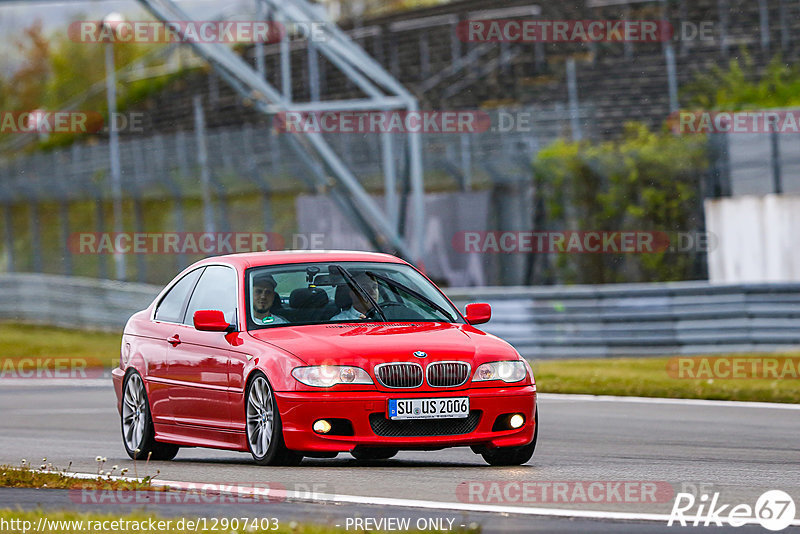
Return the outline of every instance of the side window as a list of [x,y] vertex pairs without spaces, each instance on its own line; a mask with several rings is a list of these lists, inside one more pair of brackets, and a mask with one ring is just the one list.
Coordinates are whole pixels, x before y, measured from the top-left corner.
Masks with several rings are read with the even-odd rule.
[[184,307],[194,286],[203,270],[201,267],[189,273],[179,280],[162,299],[157,308],[155,315],[155,320],[177,323],[182,323]]
[[235,320],[237,296],[236,273],[234,269],[220,266],[208,266],[202,275],[191,297],[187,311],[183,322],[189,325],[193,324],[194,313],[199,310],[222,310],[227,321],[231,323]]

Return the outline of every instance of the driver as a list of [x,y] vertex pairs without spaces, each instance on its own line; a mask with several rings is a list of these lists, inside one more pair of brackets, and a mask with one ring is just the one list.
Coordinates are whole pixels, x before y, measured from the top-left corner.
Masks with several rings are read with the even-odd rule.
[[275,290],[277,283],[271,274],[256,274],[253,280],[252,303],[252,314],[254,322],[260,325],[283,324],[288,322],[286,319],[273,313],[273,309],[276,303],[276,294]]
[[[330,319],[333,321],[352,320],[365,319],[372,306],[369,302],[364,300],[353,288],[348,286],[352,305],[348,308],[344,309]],[[377,304],[380,296],[378,286],[376,281],[364,272],[354,275],[355,282],[369,294]]]

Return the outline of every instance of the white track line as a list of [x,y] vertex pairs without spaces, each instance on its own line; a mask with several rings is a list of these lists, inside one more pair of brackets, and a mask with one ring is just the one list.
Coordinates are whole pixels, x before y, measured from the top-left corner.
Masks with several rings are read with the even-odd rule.
[[[284,491],[274,491],[268,488],[241,486],[235,484],[225,485],[158,480],[153,480],[149,483],[155,487],[162,487],[177,491],[199,491],[209,494],[231,495],[243,497],[250,496],[262,498],[272,497],[286,501],[322,504],[348,504],[371,505],[432,510],[522,515],[603,520],[650,522],[669,522],[670,514],[661,514],[626,512],[615,512],[550,508],[524,507],[432,501],[377,497],[367,497],[348,495],[316,494],[312,497],[306,492]],[[80,479],[96,479],[98,475],[79,473],[65,475]],[[706,518],[702,516],[684,516],[686,523],[692,523],[697,519],[702,526]],[[751,518],[742,520],[748,524],[760,524],[758,520]],[[109,477],[113,480],[138,480],[133,478],[123,477]],[[790,526],[800,526],[800,518],[791,522]]]
[[61,378],[0,378],[0,388],[5,386],[20,387],[57,387],[61,386],[66,387],[104,387],[111,388],[113,385],[110,374],[108,378],[91,378],[83,379]]

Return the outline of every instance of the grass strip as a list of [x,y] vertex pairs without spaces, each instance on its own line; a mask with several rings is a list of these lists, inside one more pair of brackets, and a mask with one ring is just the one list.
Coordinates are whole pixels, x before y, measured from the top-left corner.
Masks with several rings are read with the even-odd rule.
[[[676,378],[669,373],[668,366],[674,358],[651,357],[635,358],[623,358],[532,361],[539,392],[631,396],[795,403],[800,403],[800,380],[789,377],[778,379],[730,379],[710,378],[698,379]],[[110,368],[118,365],[120,334],[89,332],[0,322],[0,384],[3,377],[13,377],[14,363],[24,359],[66,358],[88,362],[88,367],[100,366]],[[753,354],[716,355],[712,358],[773,358],[777,356],[799,358],[799,354]]]
[[[21,488],[78,489],[122,491],[165,491],[165,487],[153,487],[149,482],[155,477],[147,476],[140,480],[111,478],[114,474],[122,476],[128,475],[128,469],[119,470],[115,465],[108,472],[99,468],[97,478],[87,479],[72,477],[68,475],[69,468],[60,470],[47,463],[47,458],[42,458],[42,464],[37,468],[33,468],[24,458],[19,466],[5,465],[0,465],[0,487]],[[98,466],[103,465],[99,461]]]
[[[800,403],[800,380],[793,377],[791,373],[777,379],[749,378],[681,378],[675,371],[676,358],[645,358],[584,359],[574,360],[549,360],[532,362],[538,392],[549,393],[606,395],[722,400],[788,403]],[[709,355],[708,360],[727,358],[732,364],[733,360],[790,358],[797,362],[798,355],[752,354]],[[709,376],[703,373],[695,373],[689,376]],[[721,369],[731,369],[728,365]]]

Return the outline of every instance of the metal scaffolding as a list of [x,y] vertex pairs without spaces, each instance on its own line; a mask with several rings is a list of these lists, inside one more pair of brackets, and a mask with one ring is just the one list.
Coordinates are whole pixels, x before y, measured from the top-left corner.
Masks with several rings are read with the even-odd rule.
[[[270,115],[286,112],[310,112],[368,110],[418,112],[418,100],[377,62],[328,19],[324,9],[305,0],[262,0],[264,17],[285,24],[309,27],[315,24],[315,30],[324,34],[308,41],[310,101],[297,102],[292,99],[292,74],[287,34],[281,36],[280,72],[281,88],[275,87],[265,76],[263,64],[258,61],[255,69],[228,47],[220,43],[197,42],[180,35],[198,54],[212,65],[216,72],[244,98],[250,100],[258,111]],[[383,132],[381,144],[386,204],[382,210],[366,192],[353,172],[320,133],[289,132],[294,138],[292,143],[299,156],[309,158],[315,171],[310,173],[320,188],[333,194],[339,204],[370,239],[377,249],[398,254],[416,263],[422,258],[425,226],[424,197],[420,133],[404,133],[407,145],[408,163],[405,167],[410,191],[412,222],[404,226],[397,191],[397,174],[392,135]],[[321,54],[364,93],[364,98],[343,100],[319,100],[320,88],[319,69],[315,67],[317,54]],[[139,0],[155,17],[163,21],[188,21],[193,19],[170,0]],[[402,236],[401,227],[411,228]]]

